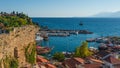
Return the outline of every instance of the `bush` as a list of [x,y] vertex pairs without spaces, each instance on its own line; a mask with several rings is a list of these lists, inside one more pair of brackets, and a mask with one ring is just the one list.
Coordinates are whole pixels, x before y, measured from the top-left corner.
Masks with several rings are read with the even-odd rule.
[[32,24],[32,20],[26,15],[22,13],[17,13],[13,15],[12,15],[8,13],[7,14],[9,15],[3,14],[0,16],[0,23],[1,23],[5,26],[2,28],[6,28],[10,27],[8,28],[13,27],[19,27],[25,25],[31,25]]
[[53,55],[53,59],[60,61],[63,61],[65,58],[64,54],[61,53],[61,52],[57,52]]
[[10,68],[18,68],[18,61],[15,59],[11,59],[10,64]]
[[35,45],[28,45],[25,49],[25,53],[26,61],[33,65],[34,63],[35,65],[36,57],[35,59],[36,55],[36,47],[35,46],[37,45],[33,44]]
[[17,59],[9,57],[5,57],[7,58],[3,59],[4,68],[18,68],[18,64],[19,64]]
[[0,61],[0,68],[2,68],[2,58]]

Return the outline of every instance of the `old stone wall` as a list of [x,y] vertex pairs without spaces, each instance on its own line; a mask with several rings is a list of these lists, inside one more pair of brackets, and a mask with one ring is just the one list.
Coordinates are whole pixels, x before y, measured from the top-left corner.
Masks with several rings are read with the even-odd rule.
[[36,27],[32,25],[28,25],[26,26],[14,28],[15,29],[8,34],[1,34],[0,37],[0,60],[4,59],[6,56],[16,57],[14,56],[15,52],[13,52],[17,50],[15,50],[17,47],[18,55],[17,53],[18,57],[19,67],[22,66],[28,65],[30,64],[26,62],[25,57],[25,50],[24,50],[26,46],[27,48],[28,44],[35,44],[35,35],[38,30],[38,27]]

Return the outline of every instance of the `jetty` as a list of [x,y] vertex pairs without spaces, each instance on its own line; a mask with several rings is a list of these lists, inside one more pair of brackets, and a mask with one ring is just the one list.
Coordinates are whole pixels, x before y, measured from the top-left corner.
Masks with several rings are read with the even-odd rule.
[[55,29],[42,29],[41,31],[40,29],[38,33],[41,33],[42,35],[49,36],[57,36],[64,37],[72,35],[71,34],[75,35],[80,34],[92,34],[94,33],[87,30],[69,30]]

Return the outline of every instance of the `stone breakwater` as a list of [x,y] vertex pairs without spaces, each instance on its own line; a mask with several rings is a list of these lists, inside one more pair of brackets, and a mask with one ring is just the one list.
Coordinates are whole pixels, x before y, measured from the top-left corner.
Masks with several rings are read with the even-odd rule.
[[54,29],[42,29],[38,32],[41,33],[43,34],[41,35],[50,36],[60,36],[64,37],[69,36],[72,34],[92,34],[94,33],[87,30],[68,30]]
[[[6,56],[15,57],[15,51],[14,53],[15,49],[16,48],[17,48],[18,54],[18,58],[17,58],[19,63],[19,67],[27,65],[31,65],[30,64],[26,62],[25,53],[25,52],[24,48],[28,46],[30,44],[35,44],[35,35],[38,30],[38,27],[36,27],[32,25],[26,25],[28,26],[18,27],[14,28],[13,31],[12,31],[8,34],[1,34],[0,37],[0,60],[3,60]],[[3,67],[4,68],[4,66],[1,62],[1,64]]]

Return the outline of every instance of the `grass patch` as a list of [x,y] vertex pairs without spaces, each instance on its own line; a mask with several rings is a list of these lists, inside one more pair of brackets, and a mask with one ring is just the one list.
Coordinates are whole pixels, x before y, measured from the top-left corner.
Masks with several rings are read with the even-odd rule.
[[2,68],[2,58],[0,61],[0,68]]
[[29,44],[25,49],[25,53],[26,61],[31,64],[33,64],[31,65],[35,64],[36,60],[36,45],[35,44],[31,45]]
[[5,56],[7,57],[4,59],[3,60],[4,68],[18,68],[18,65],[19,63],[17,59]]

